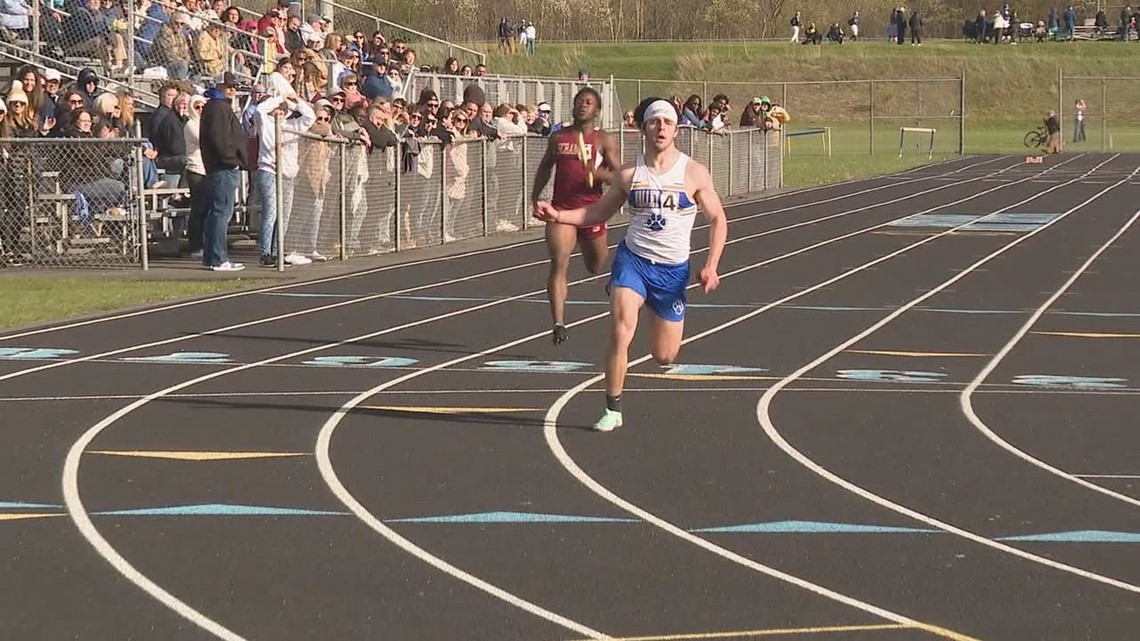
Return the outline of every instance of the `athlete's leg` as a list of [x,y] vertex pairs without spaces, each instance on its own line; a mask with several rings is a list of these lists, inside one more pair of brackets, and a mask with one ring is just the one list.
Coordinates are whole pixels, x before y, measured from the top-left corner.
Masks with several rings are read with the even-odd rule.
[[607,231],[604,225],[599,225],[600,229],[596,232],[589,232],[585,230],[580,230],[578,235],[579,243],[587,270],[592,274],[599,274],[603,270],[608,254],[608,238]]
[[606,394],[610,397],[620,397],[623,389],[628,361],[628,351],[636,332],[640,309],[644,303],[642,296],[635,290],[620,286],[611,288],[611,328],[605,363],[606,385]]
[[654,359],[659,365],[668,365],[674,362],[680,350],[683,335],[684,319],[673,321],[664,319],[655,314],[650,314],[650,338],[651,352]]
[[564,341],[566,337],[564,326],[564,310],[568,292],[567,278],[570,258],[576,241],[576,228],[570,225],[551,223],[546,225],[545,236],[550,258],[550,264],[547,285],[547,291],[554,327],[553,341],[557,345]]

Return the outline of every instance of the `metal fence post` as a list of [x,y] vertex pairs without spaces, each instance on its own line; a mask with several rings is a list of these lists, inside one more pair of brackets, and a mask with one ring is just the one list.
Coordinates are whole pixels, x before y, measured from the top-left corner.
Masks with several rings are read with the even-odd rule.
[[751,170],[752,164],[751,162],[754,156],[755,146],[755,129],[750,129],[748,132],[748,161],[749,171],[747,172],[748,178],[747,190],[750,195],[754,191],[754,171]]
[[870,79],[869,84],[869,154],[874,156],[874,115],[875,81]]
[[480,139],[481,151],[481,171],[482,193],[482,206],[484,234],[485,237],[489,235],[490,212],[488,194],[488,181],[487,160],[488,156],[487,149],[487,141],[484,137]]
[[1101,152],[1106,152],[1107,132],[1108,123],[1107,118],[1107,78],[1102,76],[1101,80],[1102,88],[1102,98],[1101,103],[1102,107],[1101,112],[1101,127],[1102,131],[1101,142]]
[[440,151],[440,174],[441,178],[440,183],[441,209],[441,245],[446,244],[447,228],[447,217],[448,213],[446,181],[446,171],[447,163],[446,158],[447,150],[446,145],[441,143],[439,147]]
[[1064,99],[1064,81],[1063,68],[1058,68],[1058,107],[1057,111],[1058,121],[1061,127],[1062,132],[1062,136],[1064,136],[1064,113],[1063,109]]
[[[283,244],[284,238],[283,209],[283,182],[281,173],[282,165],[282,139],[281,118],[279,114],[274,120],[275,142],[275,191],[276,213],[273,232],[277,247],[277,271],[284,272],[284,257],[285,253]],[[262,216],[261,225],[264,225],[264,216]]]
[[527,190],[528,160],[528,147],[527,143],[528,135],[524,133],[522,139],[522,160],[521,164],[522,178],[521,182],[522,188],[522,192],[523,230],[528,229],[530,224],[530,216],[527,215],[527,208],[529,197]]
[[339,208],[339,256],[342,261],[347,260],[347,193],[348,189],[347,178],[347,152],[351,143],[338,144],[340,151],[339,165],[340,181]]
[[960,84],[959,107],[959,136],[958,151],[959,155],[964,155],[965,124],[966,92],[965,71],[961,71]]
[[138,226],[136,237],[139,247],[139,253],[142,271],[149,271],[148,234],[148,222],[145,192],[145,183],[143,169],[143,147],[135,147],[134,156],[134,181],[138,191],[139,213],[137,222]]
[[729,157],[728,170],[728,193],[730,197],[733,196],[733,154],[734,148],[733,139],[736,137],[730,132],[728,136],[728,153]]
[[[397,252],[401,251],[401,233],[403,229],[403,215],[402,211],[403,207],[402,187],[403,159],[401,155],[396,164],[394,184],[394,192],[395,222],[394,251]],[[402,141],[400,145],[401,150],[404,144]],[[418,157],[414,162],[418,162]]]

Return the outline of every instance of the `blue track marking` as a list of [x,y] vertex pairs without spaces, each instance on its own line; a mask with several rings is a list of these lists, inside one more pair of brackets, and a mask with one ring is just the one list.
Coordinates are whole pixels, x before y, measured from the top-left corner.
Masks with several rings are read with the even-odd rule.
[[724,526],[690,530],[699,533],[941,533],[941,530],[876,525],[856,524],[793,520]]
[[145,508],[98,512],[99,516],[306,516],[347,515],[348,512],[311,510],[305,509],[232,504],[211,503],[207,504]]
[[638,522],[633,519],[552,514],[506,511],[479,512],[478,513],[395,519],[385,519],[390,523],[627,523]]
[[1004,537],[996,540],[1007,541],[1046,542],[1074,542],[1119,543],[1140,543],[1140,533],[1132,532],[1122,532],[1098,530],[1080,530],[1074,531]]

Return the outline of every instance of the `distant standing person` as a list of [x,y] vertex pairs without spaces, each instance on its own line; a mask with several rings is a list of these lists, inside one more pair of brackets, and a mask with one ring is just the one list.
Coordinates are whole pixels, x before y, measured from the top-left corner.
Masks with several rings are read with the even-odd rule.
[[1047,153],[1053,154],[1057,154],[1061,153],[1061,129],[1059,119],[1055,110],[1050,110],[1045,120],[1045,124],[1048,134],[1046,147]]
[[245,266],[230,261],[227,252],[226,234],[234,209],[241,170],[249,166],[249,158],[246,135],[226,95],[217,89],[209,89],[205,94],[207,101],[203,108],[200,129],[200,147],[206,177],[203,183],[206,202],[206,218],[203,237],[203,266],[214,271],[241,271]]
[[792,30],[790,42],[795,43],[799,42],[800,34],[802,23],[801,13],[798,10],[794,15],[790,22]]
[[1075,103],[1074,128],[1074,134],[1073,143],[1086,141],[1085,126],[1085,114],[1087,107],[1083,99],[1078,99]]

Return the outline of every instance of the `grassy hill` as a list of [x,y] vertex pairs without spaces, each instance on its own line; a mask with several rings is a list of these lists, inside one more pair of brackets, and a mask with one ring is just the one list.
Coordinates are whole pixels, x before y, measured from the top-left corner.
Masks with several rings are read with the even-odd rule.
[[[502,55],[491,42],[474,47],[488,53],[488,66],[493,73],[575,77],[579,69],[588,69],[595,78],[615,76],[622,107],[631,108],[641,96],[701,94],[706,100],[721,92],[732,99],[734,119],[752,96],[767,95],[784,103],[794,117],[790,129],[832,127],[832,154],[842,157],[810,170],[818,161],[788,158],[788,173],[792,184],[849,178],[869,172],[888,171],[914,162],[913,158],[896,161],[900,126],[937,127],[936,153],[957,152],[960,100],[958,78],[965,76],[965,151],[975,153],[1027,153],[1022,141],[1025,132],[1041,124],[1046,112],[1059,106],[1059,74],[1096,78],[1087,80],[1067,79],[1064,84],[1063,126],[1069,128],[1074,100],[1082,97],[1088,106],[1087,142],[1067,145],[1066,151],[1100,151],[1111,147],[1117,151],[1140,151],[1140,44],[1111,42],[1047,43],[1023,42],[1017,45],[980,45],[956,41],[930,41],[921,47],[899,46],[879,41],[811,46],[769,42],[597,43],[539,43],[536,57]],[[797,141],[797,154],[819,154],[818,140]],[[873,121],[870,83],[852,81],[875,79]],[[949,81],[911,82],[915,78],[943,78]],[[1138,77],[1102,81],[1099,76]],[[801,164],[809,175],[798,175]],[[873,144],[875,155],[867,162]]]

